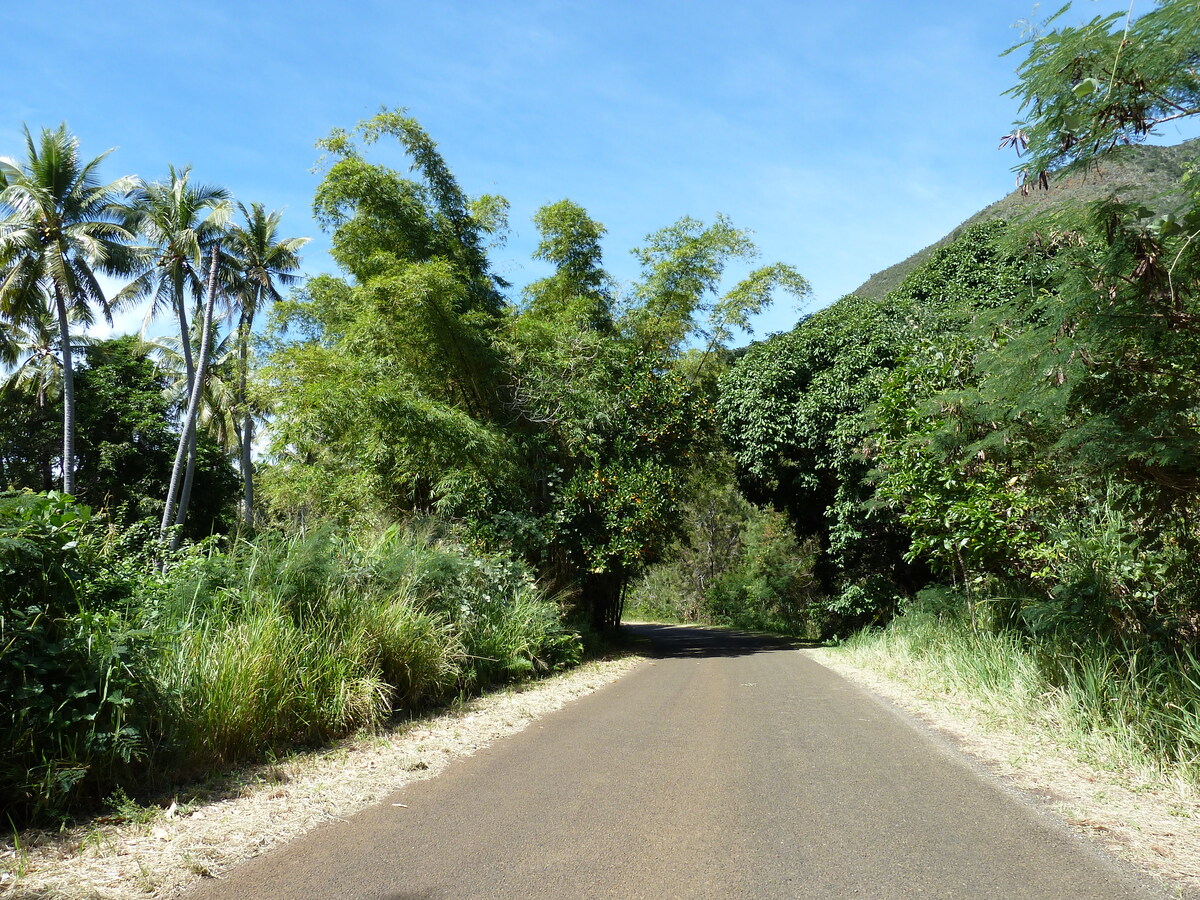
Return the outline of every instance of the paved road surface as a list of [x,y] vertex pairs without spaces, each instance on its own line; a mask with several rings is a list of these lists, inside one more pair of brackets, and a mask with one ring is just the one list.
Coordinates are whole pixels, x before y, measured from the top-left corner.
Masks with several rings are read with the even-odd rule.
[[657,643],[658,659],[518,733],[342,823],[330,824],[189,894],[190,900],[296,898],[411,900],[442,898],[855,898],[994,898],[998,900],[1096,900],[1160,896],[1044,816],[980,777],[947,746],[924,733],[901,714],[820,666],[783,641],[693,628],[634,626]]

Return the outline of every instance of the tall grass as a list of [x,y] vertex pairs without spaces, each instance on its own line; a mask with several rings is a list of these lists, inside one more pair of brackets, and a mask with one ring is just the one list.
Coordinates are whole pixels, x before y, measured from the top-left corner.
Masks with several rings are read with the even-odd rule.
[[[129,548],[110,541],[87,552],[89,534],[82,531],[51,600],[32,595],[21,609],[31,622],[59,623],[42,638],[31,627],[0,643],[0,668],[11,696],[0,699],[0,723],[20,754],[0,764],[0,802],[15,820],[52,817],[113,790],[169,782],[379,725],[396,712],[426,707],[500,682],[546,673],[577,662],[582,654],[580,635],[565,625],[559,604],[540,590],[525,567],[505,555],[473,553],[433,527],[395,527],[365,535],[324,528],[304,535],[269,534],[223,549],[197,546],[173,559],[166,575],[122,556],[119,567],[106,566],[106,553]],[[9,529],[25,542],[1,546],[18,555],[35,538],[57,548],[64,540],[26,524],[32,512]],[[91,610],[90,571],[105,570],[104,610]],[[57,653],[53,678],[28,679],[50,648]],[[8,635],[10,616],[0,615],[0,638]],[[30,558],[30,571],[42,571],[43,559]]]
[[1030,637],[1008,630],[973,630],[964,617],[916,608],[899,617],[884,629],[859,632],[838,650],[851,662],[904,681],[920,691],[950,696],[968,703],[983,716],[1003,726],[1037,727],[1072,746],[1093,764],[1110,770],[1172,776],[1200,787],[1200,669],[1194,654],[1157,649],[1132,650],[1109,643],[1092,643],[1086,646],[1047,636]]
[[426,531],[395,528],[363,538],[329,530],[293,537],[272,536],[194,561],[176,571],[157,609],[148,610],[163,634],[170,634],[152,668],[152,678],[163,704],[162,730],[185,770],[225,765],[293,745],[319,742],[379,723],[395,710],[429,705],[481,686],[550,671],[579,659],[579,638],[563,625],[560,610],[539,592],[527,573],[511,559],[477,556]]

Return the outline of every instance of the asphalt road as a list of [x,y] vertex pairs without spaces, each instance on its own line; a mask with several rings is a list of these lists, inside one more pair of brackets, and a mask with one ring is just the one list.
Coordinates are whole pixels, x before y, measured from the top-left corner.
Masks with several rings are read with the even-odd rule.
[[978,774],[947,745],[892,708],[816,663],[784,641],[700,629],[645,625],[633,628],[656,642],[658,657],[619,681],[452,766],[435,779],[412,784],[382,804],[318,830],[189,893],[190,900],[221,898],[370,898],[374,900],[453,898],[900,898],[986,898],[998,900],[1095,900],[1162,896],[1042,813]]

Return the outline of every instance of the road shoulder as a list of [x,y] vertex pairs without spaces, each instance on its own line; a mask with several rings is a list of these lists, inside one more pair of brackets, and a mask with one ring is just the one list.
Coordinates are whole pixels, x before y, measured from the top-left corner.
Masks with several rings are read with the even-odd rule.
[[1105,771],[1094,766],[1038,728],[999,727],[962,698],[918,692],[904,682],[846,662],[834,649],[813,649],[801,651],[823,665],[905,711],[967,755],[980,770],[1068,825],[1073,831],[1095,841],[1108,852],[1155,879],[1175,896],[1200,899],[1200,800],[1195,789],[1183,784],[1171,784],[1137,773]]
[[18,847],[10,837],[0,854],[0,895],[9,900],[56,898],[67,900],[172,897],[200,878],[220,877],[238,863],[277,847],[329,821],[343,819],[383,799],[405,785],[437,775],[454,760],[475,753],[503,737],[519,732],[541,717],[615,681],[643,662],[638,656],[589,663],[561,675],[484,695],[453,709],[396,726],[381,733],[357,737],[328,748],[296,754],[274,764],[248,769],[215,793],[181,790],[176,800],[165,807],[144,809],[136,822],[100,821],[55,833],[27,834]]

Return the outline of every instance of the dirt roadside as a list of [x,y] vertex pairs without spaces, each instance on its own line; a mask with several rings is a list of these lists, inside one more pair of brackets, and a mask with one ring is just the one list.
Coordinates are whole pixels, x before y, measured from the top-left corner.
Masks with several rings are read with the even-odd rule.
[[845,662],[834,649],[805,650],[807,655],[846,678],[893,702],[950,740],[992,776],[1054,813],[1078,833],[1098,841],[1110,852],[1156,878],[1165,887],[1181,898],[1200,898],[1200,795],[1192,785],[1169,783],[1148,773],[1120,772],[1099,769],[1040,729],[1015,730],[1008,726],[998,728],[961,698],[917,692],[904,682]]
[[0,896],[8,900],[114,900],[173,897],[198,878],[217,878],[241,861],[261,854],[329,821],[342,818],[379,801],[410,782],[434,777],[455,759],[475,753],[500,738],[524,729],[538,718],[612,682],[642,662],[639,657],[593,662],[559,676],[476,698],[456,709],[399,726],[387,732],[343,741],[328,749],[298,754],[273,764],[247,770],[234,785],[201,800],[184,790],[170,806],[137,811],[140,822],[99,822],[54,833],[25,834],[23,846],[15,846],[11,836],[0,847]]

